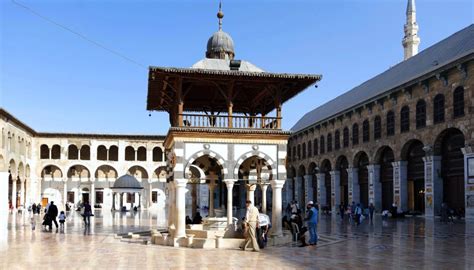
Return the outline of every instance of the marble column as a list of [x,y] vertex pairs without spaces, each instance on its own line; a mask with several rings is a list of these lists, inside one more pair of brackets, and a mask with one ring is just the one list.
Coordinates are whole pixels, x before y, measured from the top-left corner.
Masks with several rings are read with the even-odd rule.
[[169,227],[174,226],[175,222],[175,214],[174,216],[175,210],[174,211],[175,203],[175,187],[174,182],[170,182],[167,184],[168,188],[168,225]]
[[[465,207],[465,219],[474,219],[474,178],[469,179],[469,163],[472,163],[474,158],[474,146],[467,145],[461,149],[464,155],[464,175]],[[466,231],[468,228],[468,224],[472,224],[467,222],[466,227]],[[473,227],[472,225],[469,225],[469,229]]]
[[122,211],[123,205],[124,193],[119,193],[120,199],[119,201],[120,205],[120,211]]
[[441,205],[443,201],[443,184],[441,176],[441,157],[439,156],[428,155],[428,156],[423,157],[424,164],[425,190],[425,217],[433,217],[441,214]]
[[255,192],[257,185],[255,184],[248,184],[246,185],[247,189],[247,200],[250,200],[255,206]]
[[237,182],[233,179],[225,179],[224,181],[226,185],[227,189],[227,222],[228,226],[232,224],[233,214],[233,188],[235,182]]
[[266,214],[267,212],[267,192],[268,186],[271,184],[267,183],[264,183],[260,184],[260,185],[262,193],[262,213]]
[[272,193],[273,191],[272,198],[273,198],[272,205],[273,205],[272,212],[272,231],[271,235],[273,236],[280,237],[283,235],[282,228],[282,189],[285,183],[285,180],[271,180],[270,182],[272,186]]
[[215,186],[216,188],[215,180],[211,180],[211,182],[209,184],[209,217],[213,217],[215,216],[214,211],[214,196]]
[[25,181],[26,183],[25,179],[21,179],[20,186],[20,205],[22,205],[26,210],[25,199]]
[[174,179],[175,189],[176,200],[175,201],[176,208],[175,211],[176,216],[175,217],[175,229],[174,238],[178,238],[187,236],[186,235],[185,229],[186,231],[185,218],[186,214],[185,207],[185,195],[186,191],[187,179]]
[[358,180],[358,168],[350,167],[346,169],[348,173],[348,177],[349,199],[348,205],[352,205],[352,202],[359,203],[360,201],[360,188]]
[[90,199],[90,204],[92,208],[93,209],[94,209],[95,201],[95,184],[93,181],[91,184]]
[[320,173],[316,175],[317,179],[318,191],[318,196],[317,194],[318,199],[318,203],[320,207],[326,204],[326,192],[325,179],[325,175],[324,173]]
[[340,172],[339,170],[335,170],[330,172],[331,178],[331,213],[336,214],[338,210],[338,208],[341,202],[340,193]]
[[377,211],[380,211],[382,207],[382,189],[380,179],[380,165],[376,164],[372,164],[367,166],[369,177],[369,204],[372,203]]
[[407,176],[407,161],[397,161],[392,163],[393,169],[393,175],[394,195],[393,202],[396,203],[399,208],[403,211],[408,211],[408,192],[407,187],[408,189]]
[[17,195],[17,176],[13,177],[13,174],[12,176],[12,201],[13,209],[16,209]]
[[310,201],[313,201],[312,190],[312,175],[305,175],[304,178],[305,183],[304,198],[305,198],[304,200],[306,203]]
[[111,210],[113,211],[117,210],[115,208],[115,201],[116,193],[114,192],[112,192],[112,206]]
[[67,178],[63,180],[63,206],[65,209],[65,206],[67,202]]

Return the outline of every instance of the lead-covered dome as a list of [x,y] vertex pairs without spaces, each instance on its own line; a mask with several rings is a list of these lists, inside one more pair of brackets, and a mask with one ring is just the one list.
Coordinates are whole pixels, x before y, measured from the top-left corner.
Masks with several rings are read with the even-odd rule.
[[143,189],[143,188],[140,183],[134,176],[126,174],[118,178],[114,183],[113,189]]
[[229,34],[220,29],[216,32],[209,38],[207,45],[206,57],[208,58],[233,60],[235,55],[234,44],[233,40]]

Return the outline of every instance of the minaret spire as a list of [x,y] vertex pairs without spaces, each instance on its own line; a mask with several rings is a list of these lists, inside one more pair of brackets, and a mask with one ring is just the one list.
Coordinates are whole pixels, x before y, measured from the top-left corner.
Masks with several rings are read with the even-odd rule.
[[222,11],[222,3],[220,0],[219,5],[219,10],[217,14],[217,17],[219,21],[219,31],[223,30],[222,29],[222,20],[224,16],[223,12]]
[[406,23],[404,26],[404,31],[405,35],[402,41],[402,44],[404,48],[404,61],[411,57],[418,53],[418,47],[420,42],[420,38],[418,36],[418,25],[416,21],[416,11],[415,0],[408,0],[406,12]]

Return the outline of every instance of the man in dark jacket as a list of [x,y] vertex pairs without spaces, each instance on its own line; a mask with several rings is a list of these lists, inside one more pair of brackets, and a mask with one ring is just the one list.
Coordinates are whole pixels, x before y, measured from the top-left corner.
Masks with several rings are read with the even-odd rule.
[[[51,201],[47,214],[51,220],[55,225],[57,231],[58,229],[58,224],[56,220],[56,218],[58,215],[58,209],[56,205],[55,206],[53,201]],[[50,232],[52,229],[52,223],[50,226]]]

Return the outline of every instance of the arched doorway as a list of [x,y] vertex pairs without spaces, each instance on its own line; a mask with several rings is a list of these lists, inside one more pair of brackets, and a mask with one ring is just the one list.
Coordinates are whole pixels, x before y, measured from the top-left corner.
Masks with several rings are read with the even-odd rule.
[[354,164],[358,169],[359,194],[360,203],[363,208],[367,208],[368,207],[369,197],[369,187],[368,174],[368,170],[367,166],[369,165],[369,161],[368,156],[365,152],[359,152],[356,156],[354,160]]
[[407,160],[407,181],[408,203],[408,210],[411,212],[418,213],[419,214],[424,213],[425,207],[425,202],[424,177],[424,163],[423,158],[425,155],[423,148],[423,143],[418,140],[412,140],[405,145],[404,149],[406,149],[404,152],[402,149],[402,159]]
[[289,194],[289,200],[291,201],[295,200],[295,188],[296,170],[292,165],[288,170],[287,174],[289,179],[288,183],[285,186],[287,185],[287,191]]
[[460,130],[452,128],[444,131],[439,135],[435,147],[435,155],[441,155],[441,175],[443,183],[443,202],[447,203],[447,206],[458,211],[464,212],[465,208],[465,194],[464,171],[464,156],[461,150],[465,145],[465,139],[463,134]]
[[348,181],[348,174],[347,170],[348,166],[348,161],[346,157],[345,156],[341,156],[337,159],[336,166],[336,170],[338,170],[340,174],[340,201],[342,205],[348,205],[349,203],[349,199],[348,194],[349,196]]
[[380,166],[380,172],[381,192],[382,206],[382,210],[389,210],[393,203],[394,192],[393,189],[393,169],[392,162],[394,162],[394,155],[393,151],[390,147],[386,146],[379,150],[379,154],[377,160]]
[[325,198],[325,202],[321,201],[321,204],[326,204],[322,206],[328,207],[330,210],[332,206],[331,201],[331,177],[330,172],[332,169],[331,164],[329,160],[324,160],[322,163],[321,171],[324,175]]

